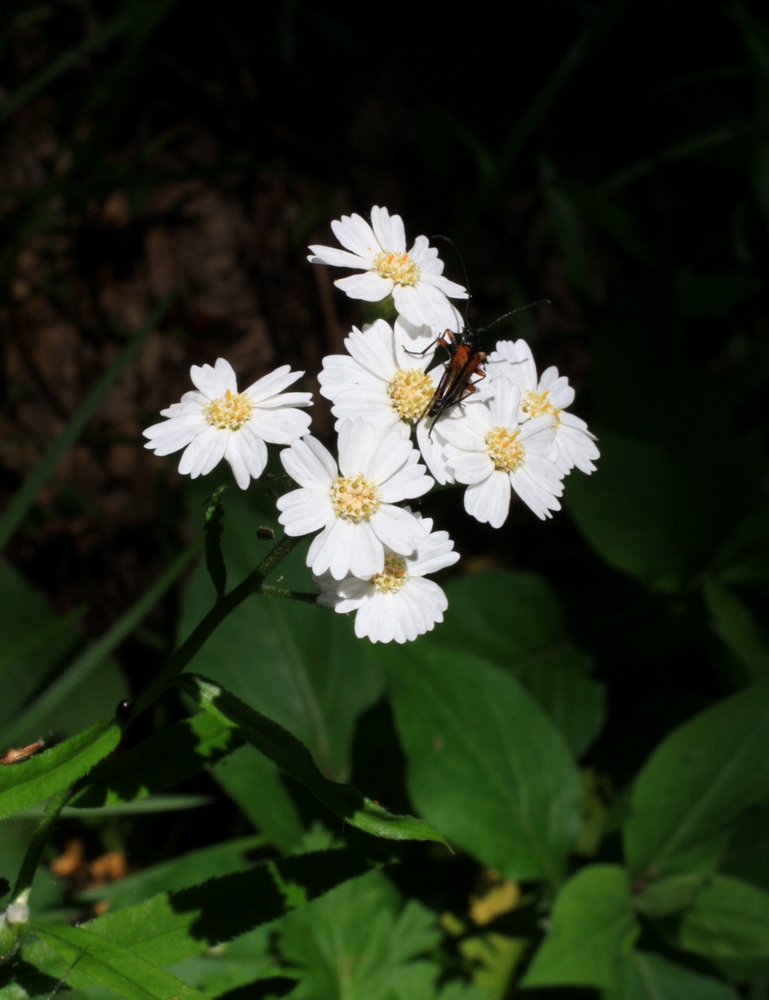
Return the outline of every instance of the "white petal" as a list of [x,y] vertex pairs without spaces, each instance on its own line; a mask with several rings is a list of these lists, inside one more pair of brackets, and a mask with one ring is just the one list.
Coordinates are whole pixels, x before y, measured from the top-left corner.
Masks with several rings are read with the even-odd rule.
[[511,476],[512,485],[518,495],[541,520],[551,517],[550,510],[559,510],[561,506],[558,500],[545,489],[529,474],[528,462]]
[[464,501],[465,511],[483,523],[489,523],[493,527],[500,528],[508,516],[511,490],[510,478],[507,474],[495,470],[487,479],[482,482],[470,485],[465,492]]
[[515,384],[507,380],[501,380],[496,383],[494,395],[489,404],[493,426],[506,427],[515,430],[518,425],[518,416],[521,394],[520,388]]
[[291,370],[289,365],[284,365],[259,379],[250,386],[245,391],[249,396],[253,404],[263,405],[266,400],[279,394],[286,388],[301,378],[304,372]]
[[420,520],[403,508],[383,503],[371,516],[369,522],[377,536],[392,551],[402,555],[410,555],[422,539],[426,537],[426,531]]
[[364,273],[353,275],[335,281],[335,285],[342,291],[346,293],[349,297],[366,301],[379,301],[389,295],[393,287],[392,279],[382,277],[376,273],[369,270]]
[[225,395],[227,385],[223,377],[213,368],[209,365],[205,365],[201,367],[192,365],[190,372],[191,379],[193,383],[208,400],[215,400]]
[[395,354],[395,343],[393,330],[385,320],[378,320],[363,332],[354,328],[346,340],[345,345],[351,356],[363,367],[385,381],[390,381],[398,367]]
[[277,508],[282,512],[278,520],[284,527],[287,534],[294,537],[310,533],[331,524],[334,514],[329,495],[310,489],[298,489],[285,494],[276,501]]
[[294,441],[291,447],[280,452],[280,459],[286,471],[300,486],[329,489],[332,481],[338,474],[337,466],[329,452],[312,436],[305,439]]
[[227,389],[234,393],[237,393],[237,379],[234,370],[228,361],[222,358],[218,358],[215,363],[214,367],[216,372],[222,379]]
[[378,243],[375,235],[370,225],[364,218],[356,213],[349,217],[343,216],[341,221],[334,220],[331,224],[332,231],[341,244],[347,249],[370,261],[382,248]]
[[371,265],[370,257],[364,258],[356,254],[330,247],[315,245],[308,248],[313,252],[308,258],[309,262],[323,264],[331,266],[339,266],[357,269],[368,269]]
[[448,466],[457,482],[471,484],[482,482],[494,473],[494,463],[486,450],[471,451],[456,448],[453,444],[448,444],[445,448]]
[[401,217],[397,215],[390,217],[387,209],[374,206],[371,211],[372,227],[379,243],[383,249],[397,253],[402,253],[406,251],[406,242],[404,226]]
[[[404,465],[394,474],[384,481],[379,481],[379,496],[384,503],[397,503],[403,500],[415,498],[425,495],[434,486],[434,480],[426,475],[424,467],[416,461]],[[411,448],[410,442],[406,441],[409,446]]]
[[363,521],[354,525],[353,544],[349,562],[349,572],[362,579],[369,579],[384,569],[384,549],[382,543],[376,535],[370,523]]
[[252,418],[243,430],[247,429],[267,442],[279,444],[290,444],[294,439],[302,437],[308,433],[311,422],[311,415],[304,411],[289,407],[272,410],[259,410],[253,413]]

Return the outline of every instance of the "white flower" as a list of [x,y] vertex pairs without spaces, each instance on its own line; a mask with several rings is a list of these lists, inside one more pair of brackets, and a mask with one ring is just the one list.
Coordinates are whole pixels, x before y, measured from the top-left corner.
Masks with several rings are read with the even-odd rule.
[[400,501],[421,496],[432,488],[433,482],[419,462],[419,454],[396,428],[375,426],[363,420],[344,420],[338,428],[339,467],[321,443],[311,437],[296,441],[281,453],[281,460],[288,474],[303,487],[280,497],[276,504],[282,512],[279,520],[288,535],[295,536],[323,529],[311,544],[306,563],[318,577],[327,571],[338,581],[349,574],[366,579],[384,570],[385,546],[403,555],[410,555],[427,533],[422,524],[412,513],[393,505]]
[[448,442],[445,451],[457,482],[469,484],[464,497],[465,510],[480,521],[500,528],[508,514],[512,487],[521,499],[543,520],[561,507],[556,497],[563,493],[562,473],[550,459],[555,431],[553,417],[549,413],[534,417],[519,425],[520,389],[504,378],[497,381],[495,394],[486,402],[466,403],[463,420],[446,420],[441,429]]
[[420,419],[429,405],[444,370],[444,365],[438,365],[429,372],[425,371],[435,355],[435,338],[430,327],[415,327],[399,316],[393,328],[383,320],[378,320],[363,331],[354,328],[344,343],[350,355],[331,355],[323,358],[323,370],[319,376],[322,395],[333,402],[332,412],[337,418],[337,429],[342,419],[364,418],[377,426],[396,426],[404,438],[409,437],[413,426],[417,423],[417,441],[424,460],[435,479],[442,484],[454,481],[446,466],[442,439],[438,433],[428,435],[428,422]]
[[401,320],[395,323],[395,330],[381,318],[362,332],[354,327],[344,343],[350,355],[331,355],[323,358],[323,369],[319,376],[322,395],[333,402],[332,412],[339,420],[362,418],[378,426],[397,426],[404,437],[408,437],[413,426],[428,406],[435,389],[435,382],[425,371],[433,358],[434,350],[427,350],[435,339],[429,328],[421,328],[418,332],[405,328]]
[[368,637],[372,642],[391,642],[404,643],[432,630],[435,624],[441,622],[448,603],[444,591],[438,585],[424,576],[454,564],[459,558],[446,531],[432,532],[432,519],[424,518],[422,524],[428,533],[411,556],[400,556],[386,548],[384,570],[366,579],[360,579],[349,575],[337,582],[327,574],[315,580],[320,590],[318,604],[334,608],[338,613],[356,612],[355,633],[358,638]]
[[553,415],[555,422],[555,436],[551,458],[562,473],[568,474],[575,466],[588,475],[597,469],[592,460],[599,458],[600,454],[595,444],[595,437],[587,428],[587,423],[565,410],[573,402],[575,393],[565,376],[559,376],[557,367],[547,368],[538,381],[536,366],[529,345],[522,339],[517,341],[499,341],[488,359],[487,368],[492,380],[506,377],[521,389],[519,420],[523,421],[547,413]]
[[446,329],[462,330],[463,320],[458,310],[449,302],[449,298],[468,298],[466,289],[442,276],[443,264],[438,258],[438,251],[430,246],[426,236],[418,236],[411,250],[407,252],[404,226],[400,216],[390,216],[386,208],[374,206],[371,211],[371,226],[358,214],[331,222],[332,230],[345,250],[322,246],[311,246],[310,262],[357,269],[366,272],[338,280],[334,283],[351,297],[373,302],[379,301],[392,294],[396,310],[414,325],[428,325],[442,331]]
[[199,391],[190,391],[160,414],[168,419],[146,429],[143,433],[149,440],[144,446],[162,457],[184,448],[178,471],[193,478],[209,473],[223,458],[228,462],[241,489],[246,489],[251,479],[261,476],[267,461],[266,443],[286,444],[307,432],[311,417],[295,407],[312,406],[311,392],[281,392],[302,376],[304,372],[292,372],[287,364],[255,382],[242,393],[238,393],[235,373],[227,361],[221,358],[214,365],[192,366],[190,373],[192,381]]

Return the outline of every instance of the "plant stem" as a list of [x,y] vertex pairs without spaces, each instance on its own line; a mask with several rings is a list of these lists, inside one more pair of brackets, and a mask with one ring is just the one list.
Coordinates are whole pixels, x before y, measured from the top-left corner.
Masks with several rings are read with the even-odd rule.
[[54,794],[49,801],[27,849],[12,895],[12,899],[16,900],[20,894],[31,885],[51,829],[72,792],[74,786],[70,785]]
[[[250,595],[262,592],[264,581],[299,542],[301,537],[290,538],[286,535],[242,582],[229,593],[219,598],[208,613],[161,669],[157,676],[140,692],[130,706],[129,722],[157,700],[182,672],[222,621]],[[269,588],[272,596],[282,588]],[[285,590],[280,596],[285,596],[293,593]]]

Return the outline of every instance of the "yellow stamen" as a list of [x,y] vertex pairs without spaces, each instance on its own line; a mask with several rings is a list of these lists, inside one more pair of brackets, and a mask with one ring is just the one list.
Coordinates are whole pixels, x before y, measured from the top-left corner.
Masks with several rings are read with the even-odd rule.
[[369,517],[379,506],[381,502],[378,497],[375,484],[367,480],[361,473],[353,477],[338,477],[332,485],[331,492],[332,505],[336,516],[357,523]]
[[434,393],[434,386],[431,378],[418,368],[398,369],[389,385],[389,393],[393,407],[401,419],[408,420],[414,422],[423,414],[431,400]]
[[486,436],[485,441],[489,450],[489,454],[497,470],[505,472],[516,471],[523,463],[525,459],[525,449],[519,440],[520,430],[515,430],[505,427],[494,427]]
[[521,409],[533,418],[543,414],[550,414],[554,417],[554,421],[556,428],[560,423],[559,415],[561,411],[555,408],[549,400],[549,390],[546,390],[542,393],[537,393],[532,390],[528,390],[523,396],[521,403]]
[[376,270],[382,277],[391,279],[397,284],[408,286],[414,286],[418,284],[421,276],[421,269],[409,256],[406,252],[398,254],[384,250],[374,257],[374,266]]
[[401,589],[408,580],[407,565],[405,558],[387,550],[385,557],[384,570],[370,579],[378,593],[394,593]]
[[225,395],[206,404],[203,408],[203,415],[208,423],[220,429],[238,430],[250,419],[252,412],[252,402],[247,393],[233,394],[231,390],[227,389]]

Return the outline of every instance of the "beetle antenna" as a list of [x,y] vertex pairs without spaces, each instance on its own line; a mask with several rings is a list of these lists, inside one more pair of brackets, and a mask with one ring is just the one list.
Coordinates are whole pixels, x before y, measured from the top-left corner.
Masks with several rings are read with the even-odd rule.
[[450,237],[443,235],[437,234],[431,237],[431,241],[440,240],[447,242],[454,250],[459,260],[462,267],[468,292],[468,295],[465,312],[464,322],[466,327],[468,324],[468,317],[471,298],[468,273],[462,256],[455,242]]
[[541,299],[523,306],[518,307],[500,316],[486,327],[475,331],[480,334],[485,332],[503,320],[515,314],[542,304],[552,305],[551,301],[547,299]]

